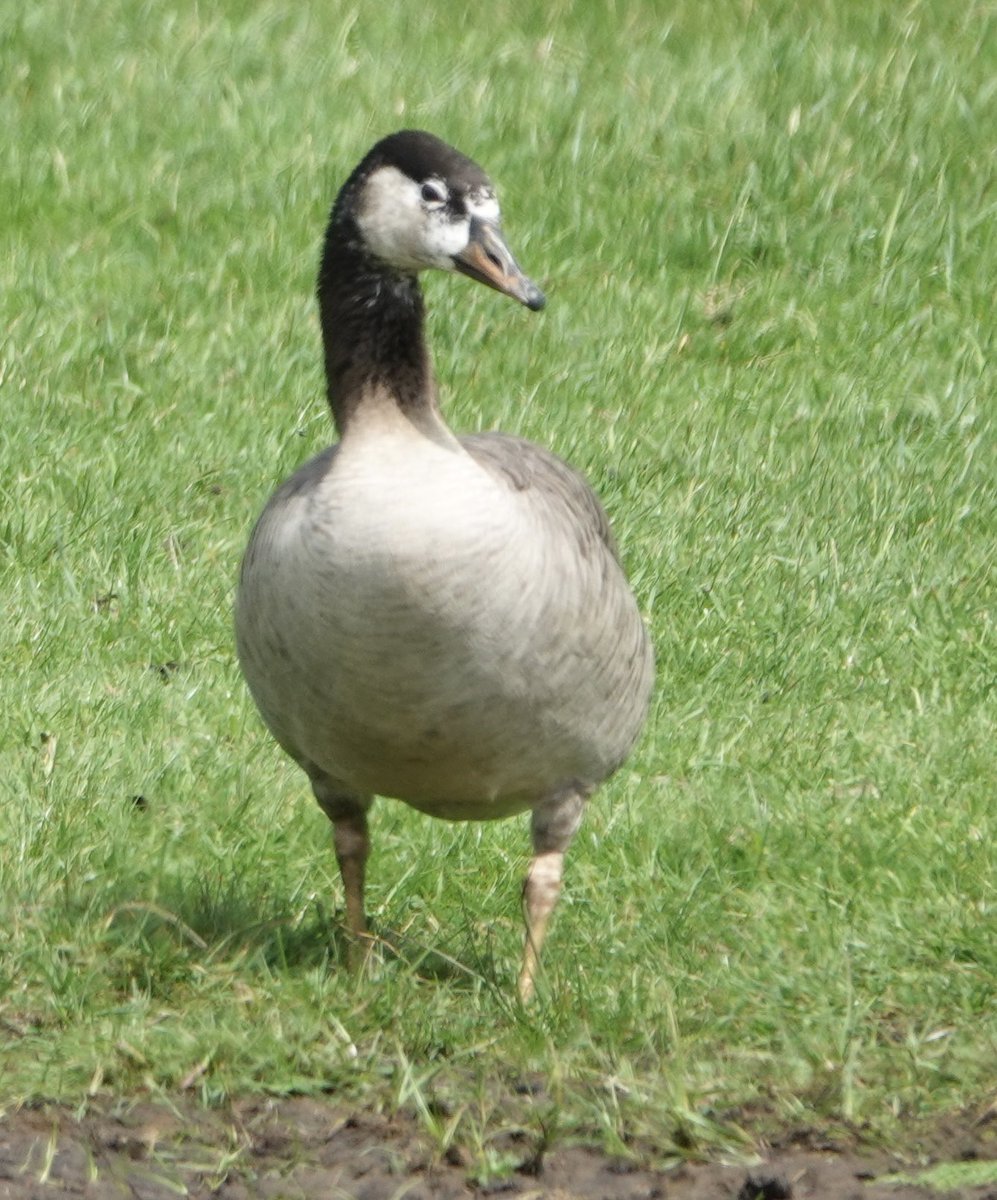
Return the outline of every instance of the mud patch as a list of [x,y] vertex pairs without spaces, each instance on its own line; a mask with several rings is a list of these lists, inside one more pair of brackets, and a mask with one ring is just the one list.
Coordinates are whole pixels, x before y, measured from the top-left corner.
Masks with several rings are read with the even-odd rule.
[[[436,1155],[412,1119],[349,1111],[333,1101],[300,1097],[273,1101],[255,1099],[234,1103],[224,1110],[203,1110],[185,1099],[174,1104],[140,1102],[95,1107],[79,1120],[59,1106],[24,1109],[0,1117],[0,1200],[31,1200],[51,1196],[172,1200],[177,1196],[215,1197],[219,1200],[467,1200],[488,1197],[558,1200],[930,1200],[997,1200],[997,1182],[941,1191],[916,1183],[890,1183],[886,1177],[911,1166],[900,1158],[824,1141],[810,1131],[787,1134],[781,1144],[762,1151],[752,1167],[688,1163],[667,1171],[609,1157],[583,1145],[554,1145],[540,1154],[526,1144],[519,1164],[489,1179],[458,1146]],[[930,1157],[940,1161],[997,1159],[994,1127],[968,1121],[935,1129]]]

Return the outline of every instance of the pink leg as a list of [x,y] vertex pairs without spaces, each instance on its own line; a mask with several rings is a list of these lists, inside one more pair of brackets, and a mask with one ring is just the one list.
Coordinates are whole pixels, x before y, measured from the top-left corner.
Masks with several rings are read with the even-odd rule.
[[364,904],[365,865],[369,852],[369,841],[366,816],[364,812],[333,819],[333,835],[335,851],[345,891],[347,927],[351,935],[359,937],[368,933]]
[[520,1000],[525,1003],[533,996],[540,963],[540,955],[550,918],[560,894],[565,852],[580,824],[587,792],[575,785],[547,799],[534,809],[532,819],[533,857],[527,875],[523,891],[526,932],[522,965],[518,982]]
[[364,959],[369,942],[364,900],[365,866],[370,846],[366,814],[372,799],[347,793],[326,776],[315,770],[309,770],[314,793],[319,804],[332,823],[334,848],[344,886],[347,930],[351,936],[350,959],[351,966],[358,966]]

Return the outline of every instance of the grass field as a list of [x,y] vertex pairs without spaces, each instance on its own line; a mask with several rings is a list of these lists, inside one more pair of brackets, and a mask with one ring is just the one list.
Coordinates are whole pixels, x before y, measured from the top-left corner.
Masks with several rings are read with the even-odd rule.
[[[441,1147],[458,1138],[488,1164],[494,1132],[515,1125],[680,1154],[721,1152],[769,1123],[852,1125],[889,1140],[918,1119],[997,1101],[997,641],[997,456],[994,285],[997,274],[997,5],[979,0],[658,3],[426,5],[40,1],[0,15],[0,644],[3,648],[0,796],[0,1107],[47,1096],[82,1106],[89,1094],[187,1090],[211,1103],[245,1092],[329,1091],[366,1105],[414,1110]],[[538,317],[462,280],[428,279],[430,327],[447,415],[458,430],[500,427],[544,442],[583,468],[604,496],[656,643],[660,682],[646,735],[632,759],[595,799],[570,857],[538,1004],[525,1013],[514,1000],[526,824],[451,827],[384,801],[376,809],[368,902],[376,925],[399,951],[360,979],[341,967],[340,888],[326,819],[259,723],[235,666],[230,607],[239,558],[256,514],[275,483],[329,440],[313,291],[319,239],[335,188],[375,137],[401,126],[429,127],[478,159],[500,184],[510,242],[550,299]]]

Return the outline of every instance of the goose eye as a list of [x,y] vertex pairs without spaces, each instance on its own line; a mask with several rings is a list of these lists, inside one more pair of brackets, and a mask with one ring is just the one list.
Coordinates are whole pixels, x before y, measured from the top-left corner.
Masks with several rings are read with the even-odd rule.
[[430,205],[437,206],[446,203],[446,194],[441,185],[431,181],[428,181],[422,184],[421,193],[423,201]]

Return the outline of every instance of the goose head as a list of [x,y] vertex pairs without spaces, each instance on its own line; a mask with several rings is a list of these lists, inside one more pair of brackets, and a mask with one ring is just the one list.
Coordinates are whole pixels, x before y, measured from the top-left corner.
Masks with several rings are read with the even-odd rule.
[[365,258],[393,272],[411,276],[426,268],[462,273],[537,311],[545,305],[544,292],[522,272],[501,231],[499,204],[491,180],[477,164],[435,136],[424,132],[407,130],[386,137],[371,149],[344,185],[334,209],[332,223]]

